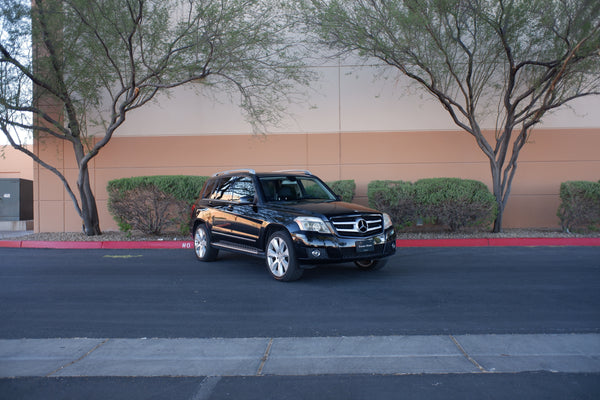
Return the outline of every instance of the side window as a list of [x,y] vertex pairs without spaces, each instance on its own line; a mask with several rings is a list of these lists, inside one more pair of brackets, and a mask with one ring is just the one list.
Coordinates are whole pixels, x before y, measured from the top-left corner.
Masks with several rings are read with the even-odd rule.
[[203,189],[202,194],[202,198],[205,199],[210,199],[213,192],[219,181],[218,179],[211,179],[206,183],[206,187]]
[[236,179],[235,177],[220,179],[208,197],[209,199],[214,200],[228,201],[231,200],[231,190],[234,183]]
[[277,198],[276,192],[277,190],[277,185],[275,180],[269,179],[262,179],[260,180],[265,199],[267,201],[275,201]]
[[303,192],[305,198],[314,199],[319,199],[323,198],[323,190],[315,181],[309,180],[301,180],[302,185],[304,190]]
[[212,200],[241,202],[242,201],[253,201],[255,194],[255,189],[251,177],[231,177],[227,178],[217,179],[213,182],[209,184],[212,185],[205,190],[205,198]]
[[297,179],[303,188],[303,194],[305,198],[312,199],[321,199],[334,200],[335,198],[320,182],[314,179]]
[[235,182],[231,191],[231,200],[235,202],[248,202],[253,200],[255,196],[255,190],[254,185],[250,177],[241,177]]

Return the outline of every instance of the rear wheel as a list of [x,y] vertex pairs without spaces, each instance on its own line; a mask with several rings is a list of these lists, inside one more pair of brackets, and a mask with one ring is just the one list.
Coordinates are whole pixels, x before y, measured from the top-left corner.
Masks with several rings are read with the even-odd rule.
[[197,259],[201,261],[210,261],[215,260],[218,254],[218,249],[214,249],[211,245],[210,236],[208,230],[205,225],[201,224],[196,227],[194,235],[194,249]]
[[361,270],[366,270],[364,271],[373,270],[378,270],[382,268],[386,265],[387,261],[388,260],[382,259],[373,259],[369,260],[358,260],[354,262],[357,267]]
[[300,267],[295,255],[295,251],[292,240],[287,232],[281,231],[276,231],[268,239],[266,251],[266,265],[271,275],[276,279],[282,281],[291,281],[299,279],[302,275],[303,271]]

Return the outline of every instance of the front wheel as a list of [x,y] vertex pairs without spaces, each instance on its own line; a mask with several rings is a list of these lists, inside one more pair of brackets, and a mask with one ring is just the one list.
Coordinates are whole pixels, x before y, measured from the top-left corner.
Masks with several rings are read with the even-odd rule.
[[216,259],[218,254],[218,249],[213,248],[211,245],[210,236],[208,230],[205,225],[201,224],[196,227],[194,235],[194,248],[195,254],[198,260],[203,261],[212,261]]
[[358,260],[354,262],[357,267],[361,270],[367,271],[370,270],[377,270],[381,269],[386,265],[387,261],[388,260],[382,259],[372,259],[370,260]]
[[282,281],[291,281],[299,279],[302,275],[303,271],[300,267],[295,255],[295,250],[290,235],[283,231],[276,231],[268,239],[266,251],[266,262],[268,270],[275,279]]

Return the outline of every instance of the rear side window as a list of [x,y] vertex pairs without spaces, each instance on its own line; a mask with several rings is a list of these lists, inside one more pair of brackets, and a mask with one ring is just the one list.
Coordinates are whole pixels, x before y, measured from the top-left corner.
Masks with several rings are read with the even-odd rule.
[[225,178],[220,179],[211,192],[207,198],[213,200],[229,201],[232,197],[232,191],[233,185],[237,178],[235,177],[231,177]]
[[204,193],[204,198],[209,200],[230,201],[240,202],[241,201],[249,201],[249,199],[253,199],[255,195],[255,189],[251,177],[242,177],[236,176],[234,177],[228,177],[214,180],[208,184]]
[[202,198],[205,199],[209,199],[211,195],[219,181],[219,179],[211,179],[209,180],[208,180],[202,192]]

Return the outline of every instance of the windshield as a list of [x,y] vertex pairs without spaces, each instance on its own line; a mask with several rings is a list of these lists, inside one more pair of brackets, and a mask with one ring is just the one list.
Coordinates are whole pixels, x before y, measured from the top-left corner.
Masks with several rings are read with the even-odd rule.
[[322,182],[317,179],[312,177],[296,176],[269,176],[259,178],[266,201],[300,201],[307,200],[330,201],[337,200],[335,194],[330,191]]

